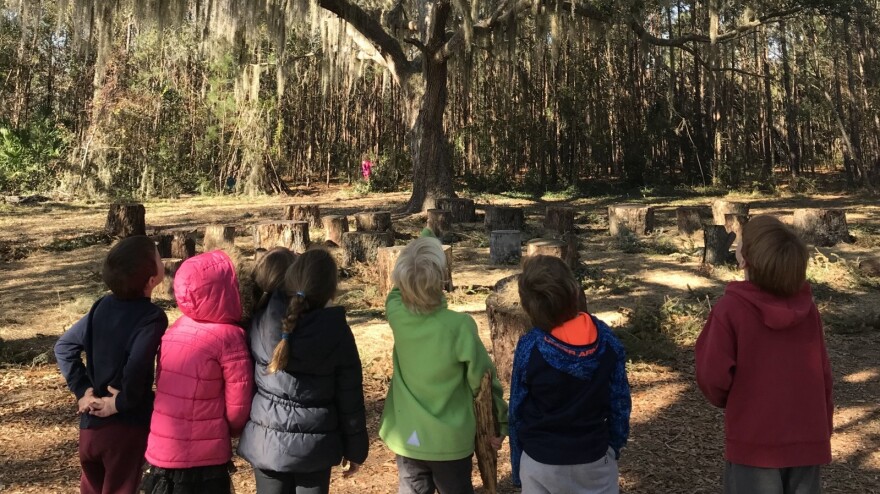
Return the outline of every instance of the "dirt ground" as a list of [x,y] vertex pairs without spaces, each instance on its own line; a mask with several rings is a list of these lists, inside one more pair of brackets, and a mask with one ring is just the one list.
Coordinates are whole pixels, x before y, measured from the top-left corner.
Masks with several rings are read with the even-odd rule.
[[[723,291],[723,284],[740,276],[733,268],[701,269],[700,261],[701,240],[679,237],[675,231],[675,206],[712,203],[709,197],[596,197],[565,200],[578,209],[581,265],[578,272],[584,281],[591,311],[611,324],[625,342],[630,357],[629,376],[633,392],[632,432],[620,463],[622,489],[628,493],[720,493],[723,441],[722,412],[708,405],[697,390],[693,375],[693,340],[708,307]],[[58,336],[85,312],[102,292],[98,266],[108,247],[101,234],[108,204],[50,202],[37,205],[0,207],[0,493],[78,492],[77,427],[74,401],[51,360],[51,348]],[[740,196],[752,205],[752,213],[774,213],[789,221],[796,207],[846,207],[854,243],[814,250],[809,274],[825,323],[835,381],[835,433],[833,439],[834,463],[823,472],[826,493],[880,493],[880,296],[880,280],[861,277],[855,268],[861,258],[880,255],[880,207],[876,198],[822,195],[806,196]],[[375,287],[373,267],[360,266],[345,271],[339,303],[347,307],[364,365],[368,420],[371,436],[370,457],[359,475],[346,480],[335,470],[332,491],[340,493],[396,493],[395,459],[376,434],[391,371],[391,334],[382,317],[382,299]],[[254,252],[248,226],[280,216],[285,203],[318,203],[324,215],[394,208],[405,202],[406,194],[356,195],[344,188],[313,190],[291,198],[196,197],[146,202],[148,232],[173,228],[199,229],[212,222],[237,226],[236,244],[248,256]],[[477,321],[487,349],[492,350],[484,302],[496,280],[517,272],[516,266],[489,266],[488,241],[479,224],[455,226],[459,239],[453,246],[455,291],[449,294],[451,308],[470,313]],[[611,203],[636,201],[656,205],[659,232],[646,239],[623,242],[608,236],[604,207]],[[498,196],[479,196],[477,204],[514,204],[526,207],[525,239],[541,236],[545,202]],[[399,244],[415,236],[424,224],[424,216],[394,215]],[[237,458],[236,492],[255,492],[248,464]],[[501,493],[518,492],[509,482],[509,451],[506,444],[500,455]],[[166,302],[171,321],[180,314]],[[313,240],[322,241],[322,231],[312,231]],[[474,485],[482,485],[475,468]]]

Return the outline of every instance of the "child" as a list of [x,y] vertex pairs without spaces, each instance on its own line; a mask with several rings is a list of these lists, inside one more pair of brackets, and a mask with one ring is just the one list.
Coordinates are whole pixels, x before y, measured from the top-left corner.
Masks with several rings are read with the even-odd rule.
[[218,494],[232,492],[228,466],[232,455],[230,438],[239,434],[248,418],[253,388],[253,374],[243,329],[234,323],[242,317],[237,280],[231,259],[220,250],[191,257],[181,265],[175,276],[174,291],[178,307],[183,314],[168,330],[163,338],[157,372],[156,397],[145,459],[151,464],[143,489],[149,494],[204,493]]
[[[154,396],[152,390],[155,356],[162,336],[168,324],[166,314],[150,301],[152,291],[164,279],[164,269],[154,242],[146,236],[133,236],[120,241],[109,251],[102,268],[102,278],[112,293],[98,300],[87,314],[63,334],[55,346],[55,354],[62,373],[79,403],[80,421],[79,453],[82,470],[80,489],[82,493],[135,493],[139,485]],[[81,355],[84,351],[87,363],[83,364]]]
[[387,297],[386,314],[394,336],[393,375],[384,408],[379,434],[391,450],[397,454],[400,493],[426,494],[438,491],[442,494],[465,494],[474,492],[471,477],[476,428],[473,402],[485,373],[490,370],[493,376],[492,391],[501,437],[493,439],[492,446],[497,450],[507,432],[507,408],[494,367],[478,335],[476,323],[470,315],[448,310],[443,293],[447,259],[437,238],[423,237],[414,241],[403,250],[392,273],[392,280],[395,287]]
[[265,253],[257,262],[251,276],[253,283],[253,295],[254,305],[252,314],[256,314],[267,306],[272,295],[275,291],[283,288],[284,279],[288,269],[297,260],[297,255],[285,247],[276,247]]
[[619,493],[617,460],[628,438],[631,401],[623,346],[604,322],[579,309],[585,305],[582,291],[568,266],[559,257],[535,256],[526,259],[518,283],[520,301],[534,328],[520,338],[515,353],[512,375],[510,406],[511,460],[514,483],[522,485],[522,494],[575,492],[582,493]]
[[820,466],[831,461],[830,439],[833,427],[832,377],[819,314],[806,279],[808,253],[804,244],[794,232],[774,217],[762,215],[752,218],[743,229],[742,240],[737,246],[737,259],[747,281],[731,282],[712,310],[695,347],[697,383],[710,403],[725,410],[725,456],[724,493],[800,494],[820,493]]
[[369,444],[366,426],[361,363],[353,334],[346,320],[344,308],[330,305],[337,292],[337,266],[331,255],[325,250],[311,250],[300,256],[289,269],[283,269],[290,258],[279,252],[269,251],[255,273],[259,282],[273,279],[286,272],[284,287],[273,293],[266,307],[256,313],[249,333],[251,348],[256,364],[257,394],[254,398],[250,417],[239,444],[239,454],[253,465],[258,494],[326,494],[329,490],[331,467],[341,462],[350,464],[346,477],[355,473],[367,457]]

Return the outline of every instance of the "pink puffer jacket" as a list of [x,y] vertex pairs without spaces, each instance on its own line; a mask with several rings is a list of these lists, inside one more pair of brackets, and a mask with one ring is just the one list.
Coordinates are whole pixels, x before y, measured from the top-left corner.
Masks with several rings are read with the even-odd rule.
[[248,420],[253,390],[253,371],[243,329],[235,324],[242,317],[237,280],[231,260],[225,253],[214,251],[191,258],[181,265],[174,280],[174,290],[178,306],[183,314],[166,332],[162,339],[157,373],[156,396],[146,454],[147,462],[158,467],[176,469],[226,464],[232,457],[230,438],[239,434]]

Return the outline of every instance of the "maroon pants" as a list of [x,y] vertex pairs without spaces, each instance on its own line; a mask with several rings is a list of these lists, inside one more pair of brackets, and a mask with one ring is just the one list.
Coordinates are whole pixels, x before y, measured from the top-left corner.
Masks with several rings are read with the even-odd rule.
[[141,478],[149,429],[114,422],[95,429],[81,429],[79,439],[79,453],[82,470],[80,490],[82,494],[133,494],[137,492]]

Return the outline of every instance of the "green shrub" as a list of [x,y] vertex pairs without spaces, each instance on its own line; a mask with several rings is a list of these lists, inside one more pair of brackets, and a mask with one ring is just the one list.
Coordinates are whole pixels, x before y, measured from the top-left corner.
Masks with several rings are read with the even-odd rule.
[[46,119],[29,123],[26,127],[16,129],[9,126],[0,124],[0,190],[17,191],[27,191],[46,190],[54,186],[56,176],[60,170],[59,163],[71,138],[69,131],[63,127],[57,126],[50,120]]

